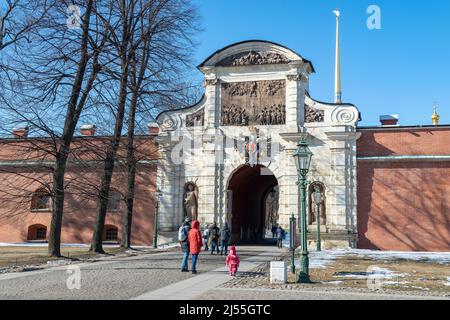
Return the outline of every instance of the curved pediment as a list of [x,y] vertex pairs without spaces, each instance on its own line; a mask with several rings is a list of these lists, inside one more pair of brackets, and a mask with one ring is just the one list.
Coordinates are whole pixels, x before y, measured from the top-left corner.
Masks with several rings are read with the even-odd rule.
[[252,40],[233,44],[217,51],[210,56],[198,66],[199,68],[208,67],[233,67],[259,65],[280,64],[287,64],[295,62],[303,63],[307,65],[310,73],[314,72],[314,69],[310,61],[306,60],[300,55],[286,47],[272,42],[259,40]]

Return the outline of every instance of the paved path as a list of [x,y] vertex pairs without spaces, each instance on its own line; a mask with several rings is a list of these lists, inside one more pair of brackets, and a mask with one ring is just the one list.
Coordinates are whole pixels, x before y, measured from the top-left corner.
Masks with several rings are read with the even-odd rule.
[[[146,293],[140,296],[135,298],[135,300],[194,300],[211,290],[230,280],[230,278],[227,267],[221,267],[198,276],[152,291]],[[281,255],[281,253],[278,249],[271,247],[265,247],[258,250],[265,250],[266,251],[244,260],[241,259],[239,270],[239,274],[247,272],[253,269],[259,265],[266,262],[271,261]],[[252,248],[242,248],[241,246],[240,251],[252,250]],[[258,249],[253,248],[257,254]]]
[[[176,283],[181,283],[185,280],[191,279],[195,282],[204,282],[200,279],[211,271],[223,268],[225,257],[202,252],[198,262],[198,275],[180,272],[181,258],[181,252],[164,252],[166,253],[151,254],[119,259],[115,258],[106,261],[77,264],[80,268],[81,282],[80,289],[69,289],[67,285],[70,275],[67,266],[56,267],[43,270],[18,273],[0,274],[0,299],[131,299]],[[242,261],[267,251],[268,247],[239,247],[239,253]],[[221,281],[226,279],[218,274]]]

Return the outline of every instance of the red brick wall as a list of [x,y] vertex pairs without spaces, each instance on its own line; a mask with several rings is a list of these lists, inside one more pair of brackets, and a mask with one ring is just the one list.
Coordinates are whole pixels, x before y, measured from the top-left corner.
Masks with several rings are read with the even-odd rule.
[[[358,218],[359,248],[370,249],[411,251],[450,251],[450,161],[412,161],[394,162],[358,161],[357,175],[358,185],[357,193],[358,201]],[[358,156],[419,155],[441,155],[450,154],[450,129],[415,129],[397,130],[362,131],[362,135],[358,143]]]
[[[46,184],[50,185],[52,178],[47,168],[25,166],[27,167],[0,167],[0,174],[0,242],[27,242],[28,228],[33,225],[38,224],[47,226],[47,238],[49,233],[51,218],[51,212],[31,212],[31,197],[32,193]],[[102,171],[102,165],[94,165],[87,167],[72,165],[68,167],[65,182],[69,185],[66,190],[61,242],[66,243],[90,243],[93,231],[93,227],[97,212],[97,188],[99,184]],[[155,210],[154,195],[156,176],[156,163],[137,166],[132,236],[132,245],[152,245],[153,237],[153,225]],[[125,204],[122,200],[118,211],[108,211],[105,225],[112,225],[118,228],[118,236],[120,242],[122,235],[123,216],[126,211]],[[123,167],[116,166],[112,181],[112,188],[124,194],[126,186],[126,175]],[[2,145],[2,151],[0,151],[0,161],[16,160],[15,155],[6,151],[8,146]]]

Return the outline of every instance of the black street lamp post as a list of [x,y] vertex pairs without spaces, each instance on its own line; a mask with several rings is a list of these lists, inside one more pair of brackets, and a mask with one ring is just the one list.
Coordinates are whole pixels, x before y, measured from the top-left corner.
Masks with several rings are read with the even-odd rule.
[[153,248],[155,248],[155,250],[158,246],[157,241],[158,243],[158,223],[159,207],[159,203],[162,192],[158,189],[155,193],[155,201],[156,199],[155,207],[154,226],[154,231]]
[[301,229],[301,255],[300,264],[301,270],[298,276],[297,282],[302,283],[310,283],[309,270],[309,263],[307,243],[307,233],[306,210],[306,190],[308,183],[306,177],[309,170],[311,159],[313,154],[310,150],[306,141],[307,134],[303,129],[300,140],[294,153],[294,157],[299,177],[298,185],[299,187],[299,206]]

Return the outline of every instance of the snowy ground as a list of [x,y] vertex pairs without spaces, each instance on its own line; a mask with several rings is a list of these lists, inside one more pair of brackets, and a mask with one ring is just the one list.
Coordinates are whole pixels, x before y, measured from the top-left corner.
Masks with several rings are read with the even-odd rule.
[[[407,261],[428,262],[438,264],[450,264],[450,252],[412,252],[390,251],[381,251],[357,249],[337,249],[333,250],[324,250],[319,252],[313,251],[309,252],[310,268],[325,268],[339,258],[344,257],[352,256],[360,258],[370,258],[374,260],[386,261],[409,260]],[[297,260],[296,265],[300,262]]]
[[[405,290],[450,292],[447,288],[450,288],[450,252],[416,252],[382,251],[355,249],[336,249],[334,250],[324,250],[320,252],[314,251],[309,252],[311,274],[322,284],[340,287],[365,287],[371,289],[388,289]],[[296,267],[299,268],[300,259],[295,259]]]

